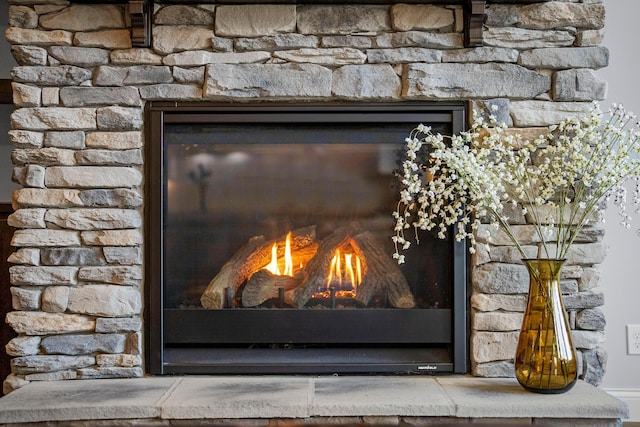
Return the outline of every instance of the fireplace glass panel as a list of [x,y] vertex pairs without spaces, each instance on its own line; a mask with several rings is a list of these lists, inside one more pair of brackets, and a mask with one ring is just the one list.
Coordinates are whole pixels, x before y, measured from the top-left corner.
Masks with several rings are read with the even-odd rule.
[[151,282],[160,284],[150,289],[154,316],[161,330],[152,329],[151,340],[161,353],[151,364],[156,373],[298,372],[464,371],[465,337],[454,351],[454,335],[465,331],[465,298],[464,245],[451,240],[440,240],[422,231],[419,243],[406,252],[406,262],[400,266],[392,258],[394,221],[391,214],[397,203],[397,175],[405,136],[419,123],[430,124],[436,132],[450,133],[460,130],[463,115],[461,106],[426,107],[283,107],[247,106],[204,108],[152,108],[152,205],[161,207],[152,220],[151,246],[161,250],[152,252]]
[[[167,126],[164,137],[167,144],[167,204],[165,236],[165,258],[172,261],[165,266],[165,307],[170,308],[202,308],[201,297],[207,286],[227,262],[252,239],[259,236],[286,249],[286,235],[291,231],[308,245],[292,251],[290,265],[292,280],[280,280],[288,286],[295,285],[306,274],[321,274],[315,281],[319,283],[309,300],[293,305],[272,297],[260,304],[242,299],[243,291],[251,293],[253,282],[243,283],[224,307],[297,308],[450,308],[452,288],[441,284],[451,283],[451,266],[447,261],[450,243],[435,239],[425,239],[409,251],[407,262],[398,268],[391,258],[393,245],[390,239],[394,226],[391,214],[397,201],[395,184],[402,141],[394,132],[371,134],[370,130],[343,128],[309,132],[307,128],[262,126],[246,135],[246,126],[225,126],[221,132],[210,125]],[[365,265],[372,275],[382,268],[396,267],[406,281],[406,299],[415,301],[401,306],[389,300],[382,277],[375,276],[368,281]],[[345,228],[352,228],[341,247],[328,247],[332,257],[328,272],[323,264],[311,273],[305,270],[318,243],[341,232]],[[275,256],[277,266],[271,269],[272,275],[285,276],[287,254],[280,253]],[[367,249],[350,247],[351,237],[373,246],[374,255],[366,256]],[[269,263],[263,261],[245,268],[253,270],[267,268]],[[272,245],[266,243],[255,250],[271,253]],[[270,287],[277,278],[266,274],[270,281],[263,286]],[[398,283],[394,292],[405,291],[404,283]],[[358,298],[358,285],[362,286],[366,296]],[[243,142],[254,134],[259,135],[255,141]],[[256,261],[239,259],[249,264]]]

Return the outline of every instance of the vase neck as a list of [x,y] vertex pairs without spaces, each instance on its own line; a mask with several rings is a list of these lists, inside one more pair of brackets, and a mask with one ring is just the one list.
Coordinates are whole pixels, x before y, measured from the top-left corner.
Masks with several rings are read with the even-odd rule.
[[534,259],[523,259],[523,262],[527,267],[530,273],[536,277],[550,279],[559,277],[561,269],[566,260],[564,259],[557,259],[538,258]]

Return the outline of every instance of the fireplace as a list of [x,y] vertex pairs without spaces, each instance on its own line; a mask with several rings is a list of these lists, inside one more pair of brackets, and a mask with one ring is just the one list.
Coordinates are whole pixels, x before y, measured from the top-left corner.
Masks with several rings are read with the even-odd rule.
[[465,245],[452,239],[443,241],[425,234],[401,267],[392,258],[393,210],[396,202],[395,173],[399,168],[399,151],[408,132],[419,122],[445,133],[459,132],[464,125],[464,103],[422,103],[365,105],[187,104],[152,103],[148,109],[150,130],[149,193],[149,305],[151,309],[150,368],[153,374],[276,373],[463,373],[467,372],[466,255]]
[[[384,332],[391,321],[375,321],[381,342],[355,342],[347,335],[334,344],[322,338],[339,336],[323,328],[316,342],[300,341],[291,333],[247,350],[246,337],[236,344],[220,334],[206,339],[186,335],[185,322],[198,325],[193,331],[212,329],[214,324],[246,331],[270,327],[263,319],[254,319],[250,329],[218,316],[281,316],[283,325],[318,325],[308,318],[334,312],[332,319],[352,328],[346,315],[371,316],[382,310],[385,316],[422,316],[450,306],[420,309],[369,307],[322,309],[278,307],[263,307],[204,309],[194,306],[218,271],[205,271],[176,306],[162,299],[162,281],[184,263],[162,258],[163,221],[161,173],[163,121],[170,127],[179,119],[211,123],[226,110],[226,124],[241,110],[246,129],[248,113],[284,112],[292,118],[306,111],[335,110],[333,118],[316,127],[344,129],[350,107],[359,112],[397,111],[408,128],[421,120],[452,128],[452,102],[465,103],[469,111],[494,112],[498,119],[529,135],[561,118],[586,114],[592,100],[602,99],[607,85],[592,72],[607,65],[608,51],[602,44],[603,4],[524,0],[488,0],[475,16],[484,46],[467,50],[465,40],[469,34],[463,1],[371,4],[303,1],[294,4],[154,2],[149,48],[140,48],[136,30],[142,22],[127,6],[114,1],[59,4],[58,0],[43,0],[11,9],[6,36],[18,65],[12,71],[15,111],[11,117],[13,180],[21,186],[13,194],[11,274],[12,308],[5,321],[19,334],[5,350],[12,356],[12,373],[4,383],[13,390],[31,381],[52,381],[81,378],[140,378],[152,372],[161,372],[214,371],[206,359],[257,359],[263,366],[275,354],[318,360],[327,353],[336,358],[402,350],[405,357],[418,347],[447,353],[446,363],[463,359],[469,348],[468,372],[477,377],[513,377],[513,359],[526,298],[527,273],[516,250],[505,241],[484,242],[468,261],[470,325],[466,343],[449,343],[463,337],[466,317],[452,313],[446,342],[415,342],[408,327]],[[605,253],[601,229],[594,227],[579,244],[562,283],[573,335],[582,363],[580,378],[598,385],[605,371],[603,298],[599,268]],[[217,262],[223,265],[256,234],[273,240],[297,229],[316,225],[318,243],[325,237],[321,222],[306,221],[276,230],[250,230]],[[196,182],[191,180],[185,210],[197,217],[202,199],[207,212],[213,212],[213,193],[200,199]],[[523,234],[532,236],[526,247],[535,255],[538,246],[525,217],[512,217]],[[365,119],[364,132],[385,120]],[[426,101],[434,102],[414,117],[409,114]],[[425,239],[411,254],[429,250]],[[281,370],[307,370],[288,362]],[[308,320],[285,319],[300,311]],[[397,125],[398,138],[404,138],[407,130]],[[566,21],[549,20],[548,16],[566,17]],[[467,254],[445,246],[448,253]],[[391,233],[379,234],[383,244]],[[396,340],[382,342],[384,333]],[[180,330],[172,336],[164,327]],[[286,332],[282,325],[268,329]],[[422,365],[428,372],[436,363]],[[177,355],[186,354],[177,367]],[[175,334],[185,342],[173,343]]]

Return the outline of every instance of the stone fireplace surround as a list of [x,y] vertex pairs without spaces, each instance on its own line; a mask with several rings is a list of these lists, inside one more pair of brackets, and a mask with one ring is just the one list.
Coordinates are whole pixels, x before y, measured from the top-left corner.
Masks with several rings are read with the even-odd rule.
[[[14,311],[5,319],[19,334],[5,349],[13,358],[12,375],[3,382],[6,393],[32,381],[144,377],[144,255],[145,145],[144,106],[146,101],[279,102],[387,102],[453,100],[468,101],[470,109],[486,110],[489,105],[498,106],[498,118],[529,134],[564,117],[587,112],[591,101],[605,99],[606,85],[593,71],[608,64],[608,50],[600,44],[605,12],[600,0],[487,2],[483,47],[463,48],[463,13],[460,4],[327,5],[323,4],[170,4],[156,3],[153,18],[153,39],[151,48],[133,48],[124,6],[109,4],[77,4],[62,0],[11,0],[7,37],[19,66],[12,71],[15,106],[9,137],[13,144],[14,180],[24,187],[14,193],[11,225],[18,228],[12,241],[11,278]],[[506,240],[496,238],[489,251],[482,249],[472,258],[470,364],[471,374],[478,377],[512,377],[512,363],[529,279],[516,251]],[[604,338],[603,295],[599,287],[599,265],[605,257],[601,226],[587,229],[569,257],[562,286],[581,363],[580,378],[597,386],[604,374],[606,355],[600,345]],[[521,237],[534,236],[525,218],[514,218]],[[538,251],[536,238],[529,237],[526,247],[533,257]]]

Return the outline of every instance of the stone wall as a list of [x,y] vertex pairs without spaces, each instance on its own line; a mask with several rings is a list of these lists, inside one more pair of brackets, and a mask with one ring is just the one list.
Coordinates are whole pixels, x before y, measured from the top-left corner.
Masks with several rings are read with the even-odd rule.
[[[607,86],[593,71],[608,64],[608,51],[600,45],[605,9],[599,0],[555,1],[488,5],[484,47],[464,49],[462,6],[430,5],[242,5],[184,4],[155,6],[152,48],[132,48],[124,6],[72,4],[65,0],[11,0],[7,37],[19,66],[13,69],[15,111],[8,136],[13,144],[14,180],[24,187],[14,193],[11,225],[18,228],[11,243],[17,248],[10,258],[14,310],[5,319],[19,334],[6,348],[13,357],[12,374],[4,383],[7,391],[28,381],[143,376],[143,297],[144,104],[150,100],[211,101],[348,101],[463,100],[479,110],[496,104],[499,118],[527,133],[571,115],[586,113],[592,100],[603,100]],[[512,376],[512,362],[529,280],[514,248],[498,239],[489,252],[482,248],[473,260],[471,357],[474,376]],[[599,288],[598,265],[605,259],[601,227],[587,230],[572,252],[564,273],[563,290],[582,364],[581,377],[597,385],[604,373],[605,355],[600,346],[604,337],[603,296]],[[514,218],[523,237],[532,234],[524,218]],[[539,251],[534,237],[526,242],[533,257]]]

